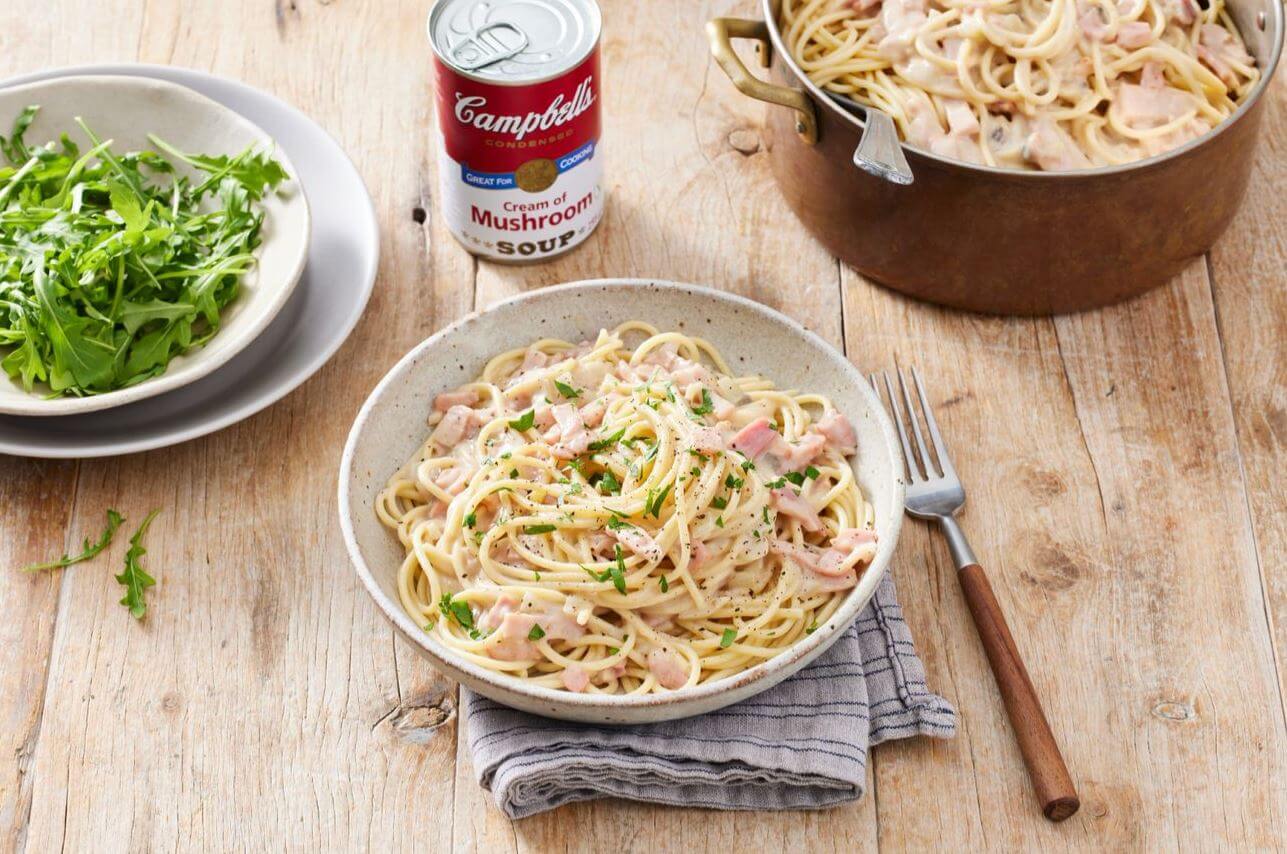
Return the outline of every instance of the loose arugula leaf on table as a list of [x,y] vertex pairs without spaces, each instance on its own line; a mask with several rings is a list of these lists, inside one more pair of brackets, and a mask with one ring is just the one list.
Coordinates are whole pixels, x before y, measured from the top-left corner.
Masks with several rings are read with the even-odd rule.
[[31,105],[16,117],[9,137],[0,136],[0,153],[8,163],[0,166],[0,369],[30,392],[43,382],[54,395],[91,395],[128,387],[164,373],[173,358],[205,343],[218,332],[224,309],[237,297],[241,277],[253,267],[264,215],[259,203],[264,194],[288,178],[279,162],[253,146],[234,156],[186,153],[155,137],[148,137],[158,150],[121,153],[78,120],[92,147],[83,153],[68,136],[33,147],[24,138],[39,108]]
[[146,552],[142,545],[142,540],[151,524],[161,510],[157,509],[149,513],[135,533],[130,537],[130,546],[124,558],[125,567],[123,572],[114,578],[126,588],[125,596],[120,601],[138,621],[146,616],[147,606],[144,595],[146,589],[155,585],[155,579],[147,573],[139,562]]
[[110,544],[116,532],[125,519],[115,510],[109,509],[107,513],[107,525],[97,541],[92,542],[87,538],[83,541],[82,551],[77,555],[64,554],[60,559],[23,567],[20,571],[30,573],[62,568],[86,561],[98,555]]

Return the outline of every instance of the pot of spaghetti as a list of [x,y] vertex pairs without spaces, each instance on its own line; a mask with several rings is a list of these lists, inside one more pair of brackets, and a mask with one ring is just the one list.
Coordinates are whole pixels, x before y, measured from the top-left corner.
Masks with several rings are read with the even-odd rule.
[[[1164,283],[1210,246],[1228,226],[1245,194],[1264,105],[1262,95],[1282,52],[1284,16],[1279,0],[762,0],[764,20],[717,18],[707,25],[713,55],[741,92],[768,104],[766,139],[776,180],[793,210],[828,250],[880,283],[925,300],[976,311],[1034,315],[1082,310],[1123,300]],[[731,47],[734,39],[754,40],[769,80],[753,76]]]

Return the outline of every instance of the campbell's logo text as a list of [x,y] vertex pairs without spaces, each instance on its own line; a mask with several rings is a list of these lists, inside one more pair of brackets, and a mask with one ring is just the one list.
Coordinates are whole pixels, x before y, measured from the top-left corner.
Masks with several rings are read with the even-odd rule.
[[499,114],[486,111],[487,98],[480,95],[467,95],[456,91],[454,113],[460,123],[487,132],[511,136],[517,141],[521,141],[530,133],[549,130],[568,123],[587,111],[596,101],[592,76],[584,79],[570,99],[559,93],[542,112],[531,111],[525,114]]

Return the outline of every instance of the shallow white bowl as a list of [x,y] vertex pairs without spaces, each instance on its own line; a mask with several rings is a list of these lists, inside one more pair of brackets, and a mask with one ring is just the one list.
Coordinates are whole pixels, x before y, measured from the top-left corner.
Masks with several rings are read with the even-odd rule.
[[[344,449],[339,476],[339,514],[345,540],[358,575],[379,608],[405,638],[449,676],[497,702],[545,716],[589,722],[644,723],[696,715],[729,705],[769,688],[808,664],[837,640],[871,598],[888,567],[903,519],[903,463],[893,426],[870,386],[846,358],[799,324],[762,305],[734,295],[689,285],[641,280],[592,280],[533,291],[464,318],[419,344],[384,377],[359,412]],[[873,505],[879,542],[875,559],[833,618],[811,635],[774,658],[726,680],[667,693],[634,697],[571,693],[535,686],[466,662],[423,631],[400,607],[395,577],[405,555],[395,535],[380,523],[373,508],[386,481],[422,446],[434,395],[474,379],[492,355],[547,336],[576,342],[631,319],[645,320],[662,330],[677,330],[707,338],[720,350],[736,373],[761,373],[782,387],[825,393],[854,422],[860,448],[853,465],[859,483]]]
[[[151,148],[147,135],[152,133],[181,150],[205,154],[236,154],[254,142],[271,150],[290,176],[296,175],[292,164],[264,131],[232,110],[185,87],[160,80],[120,76],[76,76],[55,79],[0,89],[0,133],[8,134],[13,118],[28,104],[42,107],[25,137],[29,145],[43,144],[65,132],[85,151],[92,146],[74,120],[79,115],[100,138],[114,140],[113,151],[121,152]],[[109,408],[143,399],[186,385],[216,370],[253,341],[267,326],[290,296],[304,268],[309,241],[310,214],[305,194],[293,177],[263,199],[265,214],[256,268],[244,277],[238,297],[224,311],[220,331],[206,344],[172,360],[164,374],[128,388],[92,396],[44,399],[41,385],[30,393],[0,371],[0,413],[41,416],[70,415]]]

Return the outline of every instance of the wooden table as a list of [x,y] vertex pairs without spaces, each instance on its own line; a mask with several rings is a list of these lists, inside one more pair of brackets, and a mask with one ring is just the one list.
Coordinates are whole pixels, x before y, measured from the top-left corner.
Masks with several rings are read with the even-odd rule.
[[[102,558],[56,575],[0,574],[0,839],[7,850],[212,848],[820,851],[875,847],[1272,848],[1287,838],[1287,745],[1283,684],[1287,629],[1287,491],[1281,478],[1287,432],[1287,198],[1287,85],[1274,86],[1248,202],[1226,238],[1167,287],[1124,306],[1066,318],[1005,320],[940,311],[875,287],[822,251],[792,217],[774,187],[759,131],[762,108],[739,96],[708,59],[701,25],[710,15],[752,13],[752,2],[605,1],[606,134],[611,203],[591,242],[554,264],[509,269],[471,259],[447,234],[437,214],[424,0],[372,3],[303,0],[196,2],[9,0],[0,14],[0,73],[111,59],[180,64],[239,79],[293,102],[331,131],[358,163],[379,208],[384,253],[374,296],[358,331],[324,370],[278,405],[223,432],[164,451],[79,464],[0,458],[0,568],[48,558],[98,532],[109,505],[136,519],[160,505],[146,560],[159,581],[143,625],[116,604],[124,536]],[[602,275],[658,277],[712,284],[768,303],[803,321],[866,369],[916,362],[926,371],[970,499],[963,521],[992,577],[1082,793],[1082,812],[1059,827],[1041,820],[942,542],[918,522],[907,525],[893,572],[933,685],[961,710],[955,741],[912,740],[875,749],[868,795],[857,804],[820,813],[726,814],[599,801],[516,823],[506,821],[475,782],[457,723],[452,688],[392,634],[351,573],[336,522],[335,477],[342,440],[364,395],[405,350],[462,313],[527,288]]]

